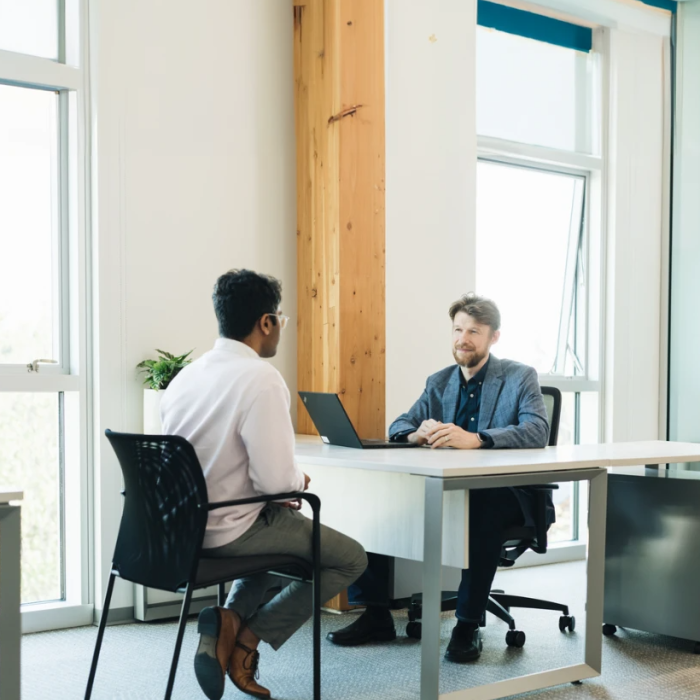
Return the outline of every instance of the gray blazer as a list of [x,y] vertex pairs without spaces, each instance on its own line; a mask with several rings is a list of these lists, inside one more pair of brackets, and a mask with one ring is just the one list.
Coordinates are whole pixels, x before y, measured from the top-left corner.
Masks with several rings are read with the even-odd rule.
[[[541,448],[547,446],[549,429],[546,411],[535,369],[520,363],[508,360],[501,360],[491,355],[481,394],[478,431],[490,435],[494,443],[493,448]],[[433,419],[445,423],[454,423],[460,392],[460,367],[454,364],[430,376],[427,380],[423,394],[408,412],[398,417],[389,428],[389,438],[418,428],[424,420]]]
[[[491,355],[482,389],[478,427],[478,431],[489,435],[493,440],[493,448],[544,448],[548,443],[549,429],[547,415],[535,369],[515,361],[501,360]],[[409,431],[417,429],[424,420],[433,419],[445,423],[453,423],[456,415],[460,389],[460,366],[452,365],[430,376],[427,380],[423,394],[408,412],[398,417],[389,427],[389,435],[392,439]],[[521,504],[527,527],[533,524],[533,505],[532,495],[528,489],[512,489]],[[548,521],[554,522],[554,511],[552,506],[548,511]]]

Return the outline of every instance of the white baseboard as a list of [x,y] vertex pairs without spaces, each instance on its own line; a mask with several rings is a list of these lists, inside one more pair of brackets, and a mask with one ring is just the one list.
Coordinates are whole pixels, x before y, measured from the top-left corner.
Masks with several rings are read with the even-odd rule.
[[66,603],[47,603],[45,604],[27,605],[21,607],[21,619],[22,633],[26,634],[89,625],[93,623],[93,605],[77,605]]

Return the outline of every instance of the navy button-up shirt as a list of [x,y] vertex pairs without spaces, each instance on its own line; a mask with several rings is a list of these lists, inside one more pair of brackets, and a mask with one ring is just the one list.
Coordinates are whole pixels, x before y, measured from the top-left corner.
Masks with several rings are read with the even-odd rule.
[[[463,373],[460,369],[460,391],[455,418],[455,424],[468,432],[477,433],[478,429],[479,417],[483,382],[486,376],[490,359],[479,371],[479,372],[467,381]],[[491,447],[493,443],[492,439],[487,435],[481,435],[484,439],[483,443],[483,447]]]

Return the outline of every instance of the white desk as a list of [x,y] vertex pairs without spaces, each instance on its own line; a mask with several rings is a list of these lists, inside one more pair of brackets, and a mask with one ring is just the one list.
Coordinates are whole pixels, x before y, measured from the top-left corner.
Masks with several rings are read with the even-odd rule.
[[[317,437],[297,436],[296,458],[312,479],[310,489],[322,498],[321,522],[356,538],[368,551],[423,561],[423,615],[421,657],[421,700],[490,700],[601,675],[604,556],[608,467],[700,461],[700,445],[689,443],[646,442],[554,447],[537,450],[481,450],[471,451],[415,449],[359,450],[324,445]],[[441,565],[468,567],[468,496],[471,489],[517,486],[584,480],[590,481],[585,663],[446,694],[439,694]]]
[[0,489],[0,699],[5,700],[20,700],[20,645],[21,631],[20,608],[20,507],[9,503],[22,500],[23,494],[20,490]]

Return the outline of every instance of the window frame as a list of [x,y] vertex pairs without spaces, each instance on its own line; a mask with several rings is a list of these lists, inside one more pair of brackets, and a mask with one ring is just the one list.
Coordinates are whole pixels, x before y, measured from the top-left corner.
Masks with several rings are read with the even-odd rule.
[[[602,188],[605,160],[601,157],[515,142],[488,136],[477,136],[477,160],[585,178],[582,219],[587,298],[585,315],[586,341],[585,376],[566,376],[554,374],[539,374],[540,385],[554,386],[564,393],[573,393],[576,407],[575,432],[579,434],[580,396],[581,392],[596,392],[598,397],[598,436],[604,436],[604,389],[602,379],[604,372],[605,327],[604,318],[605,279],[604,256],[605,245]],[[537,558],[523,557],[520,567],[585,558],[585,521],[581,521],[586,511],[586,493],[577,482],[572,491],[572,539],[553,543],[546,554]],[[593,258],[601,264],[598,273],[599,284],[597,289],[592,289],[591,270]],[[599,330],[591,337],[591,317],[594,305],[598,307]],[[588,358],[591,353],[597,353],[597,364],[592,368]],[[598,255],[593,255],[592,244],[599,246]]]
[[[55,232],[52,236],[51,245],[52,264],[56,271],[57,282],[55,291],[57,295],[52,316],[56,330],[52,339],[53,349],[50,358],[27,357],[27,363],[0,363],[0,376],[22,376],[32,374],[44,376],[71,375],[71,338],[72,312],[70,300],[70,254],[72,231],[69,214],[71,204],[70,199],[73,195],[70,185],[70,155],[72,146],[69,136],[70,109],[69,100],[69,90],[65,89],[56,90],[36,85],[11,83],[2,78],[2,68],[0,64],[0,85],[33,90],[39,90],[56,93],[57,130],[56,135],[56,179],[57,177]],[[46,363],[37,363],[34,370],[31,365],[38,360],[52,360],[59,357],[56,364]],[[78,389],[78,382],[73,382],[74,391]],[[44,382],[38,381],[37,386],[43,386]]]
[[[60,365],[40,364],[37,371],[29,371],[26,364],[0,364],[0,392],[53,393],[61,408],[60,417],[68,431],[59,436],[63,450],[57,465],[59,485],[62,490],[61,508],[62,600],[24,604],[21,609],[23,633],[91,623],[93,618],[90,566],[93,556],[93,543],[89,519],[92,511],[92,478],[88,468],[93,450],[91,405],[93,392],[91,350],[92,324],[90,246],[90,192],[91,174],[89,74],[87,68],[88,46],[88,0],[58,0],[58,59],[54,60],[0,49],[0,84],[57,93],[57,176],[58,182],[57,233],[53,244],[58,267],[57,332],[55,340],[60,354]],[[27,358],[28,363],[36,360],[57,358]]]
[[[477,29],[477,43],[480,30],[490,31],[542,44],[557,45],[564,50],[572,51],[580,58],[587,58],[575,62],[575,81],[574,90],[576,97],[576,103],[574,121],[574,140],[575,148],[571,150],[561,149],[554,146],[531,145],[526,141],[516,141],[497,136],[478,133],[479,121],[479,114],[477,110],[477,137],[487,139],[499,144],[509,143],[513,147],[535,148],[543,152],[551,152],[558,163],[560,155],[572,156],[567,162],[581,162],[588,158],[599,160],[604,148],[602,125],[605,101],[602,94],[604,83],[602,78],[605,60],[601,50],[603,33],[600,28],[592,30],[592,48],[589,54],[556,43],[539,40],[523,35],[480,25]],[[479,80],[477,71],[477,96],[479,92]],[[588,73],[592,68],[593,74]],[[541,16],[546,18],[546,13]]]
[[[580,224],[576,230],[570,228],[567,255],[564,290],[566,296],[562,303],[562,311],[560,318],[556,352],[551,372],[540,374],[541,377],[563,379],[569,381],[579,379],[588,380],[588,335],[589,329],[587,304],[584,322],[585,332],[585,344],[582,364],[585,370],[585,375],[569,375],[555,371],[557,367],[565,365],[569,344],[568,340],[572,309],[577,300],[575,287],[580,261],[578,249],[582,248],[584,272],[587,276],[589,258],[588,251],[589,238],[588,233],[589,218],[587,208],[588,191],[590,186],[590,173],[586,171],[577,171],[569,168],[546,165],[508,156],[497,157],[478,153],[476,161],[526,170],[550,173],[574,178],[583,183]],[[564,308],[569,305],[568,317]],[[584,285],[588,290],[588,278]],[[575,255],[570,251],[575,247]]]
[[[520,167],[526,167],[561,174],[586,178],[584,206],[584,242],[586,250],[589,301],[586,314],[587,336],[586,366],[587,377],[569,377],[553,374],[539,374],[540,382],[558,388],[563,392],[573,392],[596,391],[602,394],[602,373],[604,338],[604,324],[601,323],[597,338],[592,339],[590,333],[591,297],[594,293],[593,303],[599,300],[601,307],[605,289],[592,290],[590,282],[591,256],[592,238],[596,238],[602,252],[604,244],[600,222],[595,221],[591,215],[593,199],[600,198],[599,183],[604,164],[602,158],[514,142],[489,137],[477,136],[477,157],[479,161],[495,162]],[[596,371],[591,372],[588,356],[593,350],[600,358]],[[601,269],[600,276],[601,282],[605,277]],[[592,227],[598,229],[592,237]]]

